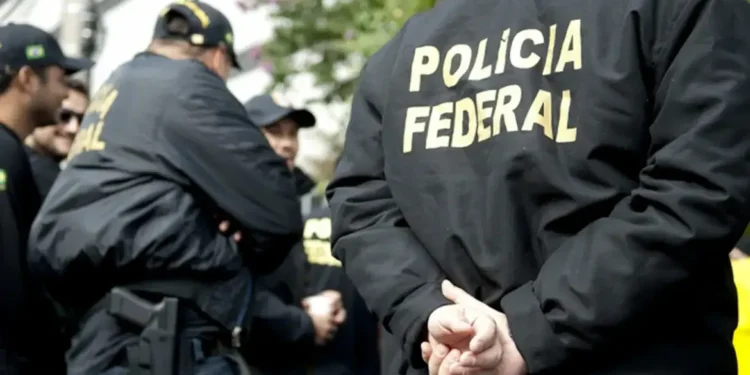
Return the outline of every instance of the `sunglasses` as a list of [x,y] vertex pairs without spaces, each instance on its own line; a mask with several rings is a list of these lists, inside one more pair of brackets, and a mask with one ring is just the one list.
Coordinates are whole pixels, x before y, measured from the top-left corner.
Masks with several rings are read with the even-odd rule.
[[59,110],[57,115],[58,123],[62,124],[66,124],[70,123],[75,118],[79,124],[81,123],[85,113],[80,113],[67,109],[63,108]]

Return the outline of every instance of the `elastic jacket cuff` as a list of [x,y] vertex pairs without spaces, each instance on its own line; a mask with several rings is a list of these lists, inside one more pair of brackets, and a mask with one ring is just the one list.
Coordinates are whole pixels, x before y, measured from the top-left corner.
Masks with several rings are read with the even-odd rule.
[[421,287],[413,292],[399,307],[410,315],[397,320],[398,324],[392,324],[391,328],[395,334],[404,333],[402,337],[403,349],[407,359],[412,367],[417,369],[426,367],[421,354],[421,343],[426,340],[427,324],[429,317],[433,311],[442,306],[452,304],[452,302],[443,296],[440,286],[440,282],[430,282]]
[[502,298],[500,302],[501,307],[507,318],[512,338],[525,361],[530,375],[536,374],[560,366],[565,361],[565,349],[555,334],[540,307],[540,303],[533,291],[532,283],[530,282],[514,290]]

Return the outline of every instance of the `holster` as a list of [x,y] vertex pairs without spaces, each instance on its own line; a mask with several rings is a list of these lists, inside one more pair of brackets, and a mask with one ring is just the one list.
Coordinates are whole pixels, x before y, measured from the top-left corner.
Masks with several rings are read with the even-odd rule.
[[113,288],[110,293],[107,310],[110,315],[128,322],[142,330],[137,345],[129,347],[127,355],[130,368],[130,375],[176,375],[175,365],[178,361],[176,349],[179,345],[177,341],[178,334],[179,302],[177,298],[171,297],[164,297],[160,303],[152,303],[122,288]]
[[198,359],[215,356],[221,356],[235,363],[240,375],[250,374],[248,367],[237,351],[240,344],[237,331],[230,333],[208,317],[197,311],[189,300],[183,301],[172,295],[156,294],[162,299],[157,302],[141,297],[125,287],[114,287],[104,301],[104,307],[110,315],[135,327],[140,333],[136,344],[127,347],[127,358],[129,365],[129,375],[167,375],[190,374],[195,372]]

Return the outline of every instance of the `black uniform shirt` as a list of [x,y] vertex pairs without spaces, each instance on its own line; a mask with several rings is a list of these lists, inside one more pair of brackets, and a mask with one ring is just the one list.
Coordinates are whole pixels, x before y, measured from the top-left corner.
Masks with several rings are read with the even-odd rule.
[[728,255],[750,218],[750,33],[746,33],[750,4],[743,0],[597,0],[535,1],[454,0],[439,2],[433,10],[411,18],[400,34],[369,61],[353,103],[345,150],[328,191],[333,216],[333,249],[365,300],[401,345],[414,366],[424,366],[419,349],[430,312],[448,302],[440,293],[440,280],[447,278],[508,317],[510,330],[531,374],[736,374],[732,337],[737,321],[737,304]]
[[3,328],[3,337],[13,336],[23,316],[18,306],[24,306],[26,302],[24,276],[25,263],[26,243],[30,227],[34,217],[40,206],[40,200],[37,190],[33,188],[35,184],[30,166],[21,140],[6,125],[0,125],[0,258],[2,295],[0,324]]
[[[28,277],[26,262],[26,246],[31,224],[40,206],[41,201],[23,143],[7,126],[0,124],[0,286],[0,348],[20,353],[26,357],[46,358],[47,365],[51,367],[62,364],[62,349],[57,345],[61,344],[57,335],[59,329],[56,325],[52,308],[44,299],[38,284]],[[41,342],[35,339],[39,337],[45,337]],[[47,357],[58,353],[59,357]]]

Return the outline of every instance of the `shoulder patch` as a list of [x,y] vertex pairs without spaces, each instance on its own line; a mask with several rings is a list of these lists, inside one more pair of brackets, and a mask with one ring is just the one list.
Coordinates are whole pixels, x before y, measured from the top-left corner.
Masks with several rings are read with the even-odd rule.
[[7,174],[4,169],[0,169],[0,191],[5,191],[7,187]]

